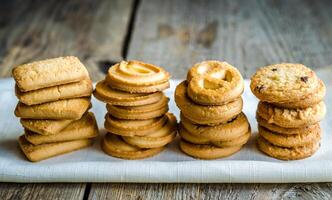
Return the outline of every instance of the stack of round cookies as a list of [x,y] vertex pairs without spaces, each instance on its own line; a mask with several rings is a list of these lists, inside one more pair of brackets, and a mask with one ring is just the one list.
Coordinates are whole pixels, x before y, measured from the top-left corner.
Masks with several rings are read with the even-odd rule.
[[181,111],[181,121],[179,129],[179,133],[182,139],[180,143],[180,147],[183,152],[193,157],[204,159],[215,159],[228,156],[233,154],[240,150],[242,146],[246,143],[250,137],[250,126],[244,113],[242,113],[243,103],[241,96],[244,89],[244,83],[241,74],[236,68],[225,62],[213,61],[206,61],[196,64],[190,69],[187,75],[187,80],[178,85],[175,92],[175,100],[177,105]]
[[93,143],[91,139],[98,135],[98,129],[94,114],[88,111],[91,106],[90,99],[93,89],[92,83],[89,77],[88,72],[78,58],[69,56],[34,62],[18,66],[13,69],[13,76],[16,82],[15,92],[19,100],[15,110],[15,115],[21,118],[20,121],[25,130],[23,135],[19,137],[19,145],[23,152],[30,161],[38,161],[85,147]]
[[261,68],[255,73],[251,79],[251,89],[255,96],[260,99],[257,110],[256,116],[258,123],[259,135],[257,141],[258,148],[263,152],[268,155],[275,158],[285,160],[291,160],[302,159],[311,156],[316,152],[320,145],[321,132],[319,122],[325,117],[326,109],[323,99],[325,95],[325,85],[316,75],[313,71],[305,66],[300,64],[282,63]]
[[108,104],[106,106],[108,112],[105,117],[105,127],[108,132],[105,136],[102,142],[102,149],[109,155],[125,159],[141,159],[155,155],[162,151],[166,145],[172,141],[176,136],[176,119],[174,115],[168,112],[168,103],[169,99],[161,92],[169,87],[169,73],[157,66],[137,61],[123,61],[110,68],[105,79],[97,83],[94,96],[98,99]]

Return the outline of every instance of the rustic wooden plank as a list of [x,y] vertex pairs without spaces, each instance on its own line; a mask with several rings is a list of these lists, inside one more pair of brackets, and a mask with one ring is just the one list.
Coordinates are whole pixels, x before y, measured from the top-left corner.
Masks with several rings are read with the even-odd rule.
[[85,184],[70,184],[66,183],[60,184],[62,183],[50,184],[51,183],[45,184],[41,183],[37,184],[24,184],[6,183],[2,183],[0,186],[0,199],[3,200],[32,199],[36,200],[38,199],[42,200],[49,199],[61,199],[65,200],[70,199],[83,199],[85,188]]
[[[143,0],[139,5],[128,50],[127,59],[137,59],[163,66],[172,73],[174,78],[184,78],[188,68],[194,63],[206,59],[216,59],[225,60],[239,68],[245,77],[249,77],[258,67],[272,63],[281,62],[300,62],[314,68],[327,65],[332,63],[332,37],[331,33],[332,25],[329,21],[332,14],[331,1],[307,1],[303,2],[299,0],[290,1],[256,0],[242,1],[238,0],[210,1]],[[93,200],[110,198],[119,199],[295,199],[330,199],[332,195],[331,183],[291,184],[122,184],[92,184],[89,199]]]
[[104,76],[105,66],[117,61],[122,60],[122,50],[130,17],[133,0],[95,1],[84,0],[62,1],[53,0],[49,1],[44,1],[40,0],[27,2],[22,0],[10,1],[1,1],[0,14],[0,77],[10,76],[11,70],[13,66],[35,60],[66,55],[74,55],[79,57],[88,68],[93,80],[99,80]]
[[168,1],[159,0],[155,1],[143,0],[139,8],[127,58],[132,59],[138,59],[161,65],[171,71],[174,78],[184,78],[187,70],[193,63],[206,59],[216,59],[225,60],[239,68],[245,77],[249,77],[258,67],[277,62],[298,62],[303,63],[314,68],[327,65],[332,63],[332,37],[331,33],[332,25],[329,21],[332,16],[332,1],[307,1],[295,0],[291,1],[255,0],[242,1],[238,0],[210,1],[178,1],[174,0]]

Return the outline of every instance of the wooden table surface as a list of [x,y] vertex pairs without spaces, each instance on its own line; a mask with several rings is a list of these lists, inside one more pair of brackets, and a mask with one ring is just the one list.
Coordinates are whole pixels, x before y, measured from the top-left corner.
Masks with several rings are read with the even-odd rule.
[[[110,65],[124,59],[137,59],[163,66],[172,74],[173,78],[184,79],[187,70],[193,63],[207,59],[225,60],[239,68],[244,77],[250,77],[258,67],[277,62],[301,62],[314,69],[332,64],[332,1],[272,0],[225,0],[221,1],[213,0],[208,1],[196,0],[122,0],[106,1],[74,0],[70,1],[60,0],[41,1],[8,0],[0,2],[0,77],[9,77],[13,66],[35,60],[66,55],[78,56],[87,67],[94,81],[101,80]],[[294,199],[332,199],[332,183],[292,184],[169,184],[75,183],[30,184],[0,183],[0,199],[154,199],[215,199],[219,198],[236,199]]]

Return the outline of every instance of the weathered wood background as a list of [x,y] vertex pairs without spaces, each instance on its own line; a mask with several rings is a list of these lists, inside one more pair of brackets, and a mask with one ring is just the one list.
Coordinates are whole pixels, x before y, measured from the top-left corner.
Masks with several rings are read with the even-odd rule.
[[[250,77],[258,67],[277,62],[298,62],[303,63],[315,69],[332,64],[332,1],[274,0],[212,0],[208,1],[198,0],[116,0],[112,1],[102,0],[91,1],[87,0],[54,0],[46,1],[2,0],[0,4],[0,77],[9,77],[13,66],[35,60],[66,55],[74,55],[79,57],[87,67],[94,81],[100,80],[110,65],[123,59],[136,59],[160,65],[172,73],[173,78],[183,79],[188,68],[196,62],[208,59],[225,60],[239,68],[244,77]],[[332,183],[293,184],[123,184],[119,183],[99,184],[83,183],[67,184],[26,184],[0,183],[0,199],[153,199],[297,199],[332,199]]]

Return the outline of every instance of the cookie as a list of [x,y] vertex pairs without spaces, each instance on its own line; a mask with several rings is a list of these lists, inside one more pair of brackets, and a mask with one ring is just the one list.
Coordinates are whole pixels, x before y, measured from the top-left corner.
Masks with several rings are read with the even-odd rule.
[[176,119],[174,115],[170,113],[169,113],[167,114],[166,114],[168,119],[166,124],[164,126],[157,130],[152,132],[145,136],[136,136],[130,137],[126,136],[122,136],[123,140],[128,143],[135,146],[142,148],[155,148],[162,147],[173,141],[175,139],[176,135],[177,124]]
[[189,131],[192,135],[194,135],[198,137],[203,137],[210,140],[219,140],[224,141],[231,140],[235,139],[249,131],[249,123],[247,118],[243,112],[238,115],[233,119],[225,123],[220,124],[213,126],[208,126],[204,125],[194,124],[189,120],[181,113],[180,117],[181,119],[181,123],[185,129]]
[[239,98],[229,103],[224,105],[212,106],[205,106],[194,103],[187,95],[187,85],[185,81],[181,82],[176,88],[175,93],[175,101],[184,116],[191,121],[198,124],[209,125],[213,125],[223,123],[225,123],[241,113],[243,105],[242,98]]
[[243,134],[233,139],[229,140],[223,140],[209,139],[203,136],[204,135],[198,136],[194,135],[187,130],[181,125],[180,124],[179,133],[181,137],[182,138],[187,141],[194,144],[208,144],[213,145],[219,147],[226,147],[237,146],[246,144],[250,137],[251,133],[250,129],[246,132]]
[[108,86],[107,82],[104,80],[97,83],[96,88],[94,92],[94,96],[101,101],[112,105],[127,106],[137,106],[150,104],[155,103],[161,100],[163,96],[163,92],[158,92],[143,94],[145,93],[131,93],[125,92],[118,90],[116,90]]
[[169,80],[170,74],[160,67],[150,64],[145,63],[138,61],[122,61],[114,65],[110,68],[106,77],[106,80],[110,87],[120,90],[125,91],[132,93],[150,93],[164,90],[169,88]]
[[242,77],[240,73],[236,68],[225,62],[210,60],[195,64],[189,71],[187,77],[188,84],[187,93],[190,98],[195,102],[202,105],[222,105],[230,102],[240,97],[243,92],[244,88],[244,82]]
[[53,119],[57,120],[68,119],[76,120],[81,118],[84,113],[91,107],[90,98],[76,98],[74,99],[69,99],[52,102],[30,106],[24,104],[20,102],[17,105],[15,111],[15,115],[18,117],[32,119]]
[[218,147],[211,145],[199,145],[190,143],[183,140],[181,140],[180,143],[180,149],[186,154],[192,157],[202,159],[208,159],[206,160],[212,159],[216,159],[230,156],[230,155],[234,154],[240,150],[242,146],[223,147],[223,148]]
[[141,159],[153,156],[160,153],[160,152],[164,150],[164,147],[154,148],[147,148],[149,149],[141,148],[137,147],[129,144],[123,141],[123,139],[119,136],[109,133],[107,133],[103,139],[101,143],[101,146],[104,152],[114,157],[131,160],[134,159]]
[[315,124],[322,120],[326,113],[326,107],[324,102],[320,102],[320,103],[308,108],[302,109],[290,109],[277,107],[265,102],[259,102],[257,109],[257,115],[264,119],[270,123],[283,127],[288,128],[296,128],[310,125]]
[[259,126],[258,127],[259,133],[261,137],[262,137],[270,143],[277,146],[284,147],[292,147],[303,146],[314,141],[319,139],[321,134],[321,130],[319,129],[314,130],[311,132],[304,133],[300,134],[296,134],[288,135],[275,133],[263,127]]
[[92,112],[85,114],[81,119],[73,122],[60,132],[56,134],[50,135],[41,135],[28,130],[25,130],[25,138],[31,143],[35,145],[43,144],[48,143],[61,142],[74,140],[85,139],[93,138],[97,136],[98,134],[98,129],[95,117]]
[[168,110],[168,103],[169,99],[165,96],[163,96],[161,100],[155,103],[146,105],[138,106],[124,107],[126,106],[116,106],[108,104],[107,105],[106,107],[108,112],[113,116],[119,119],[149,119],[159,117],[165,114]]
[[67,84],[61,85],[35,90],[28,92],[21,92],[17,86],[16,84],[15,91],[16,95],[21,102],[27,105],[34,105],[39,104],[66,99],[91,96],[93,89],[93,88],[91,80],[83,80],[81,81]]
[[307,107],[312,105],[303,105],[302,101],[309,97],[314,98],[306,101],[316,104],[320,100],[312,100],[318,97],[314,94],[318,92],[321,82],[313,71],[302,64],[282,63],[264,67],[260,69],[252,76],[251,81],[250,87],[255,96],[262,101],[272,103],[276,103],[284,105],[288,105],[288,107]]
[[287,128],[281,127],[271,123],[268,123],[268,121],[256,115],[256,118],[259,125],[271,131],[276,133],[289,135],[296,134],[306,134],[314,131],[318,129],[320,129],[320,127],[319,123],[318,123],[311,125],[295,128]]
[[75,82],[85,79],[90,79],[88,72],[84,66],[77,57],[70,56],[66,57],[62,57],[44,60],[21,65],[14,68],[12,72],[12,75],[15,80],[18,87],[20,91],[25,92],[53,86]]
[[29,119],[20,119],[20,122],[24,128],[41,135],[51,135],[59,133],[59,132],[65,128],[71,123],[75,120],[49,120]]
[[23,135],[19,137],[19,145],[22,151],[25,155],[30,161],[35,162],[50,158],[56,156],[78,150],[91,145],[92,144],[92,140],[86,139],[80,140],[76,140],[64,142],[60,142],[52,143],[48,144],[34,145],[30,143],[26,140],[24,135]]
[[257,143],[258,149],[267,155],[271,157],[276,158],[282,160],[296,160],[303,159],[309,157],[315,153],[315,152],[319,149],[320,145],[319,139],[318,141],[314,141],[303,146],[295,147],[291,148],[283,147],[279,147],[270,143],[266,140],[260,136],[257,139]]
[[160,117],[148,119],[140,120],[128,120],[118,119],[106,113],[104,126],[107,131],[117,135],[126,136],[143,136],[148,134],[159,129],[166,123],[168,119],[167,114]]

